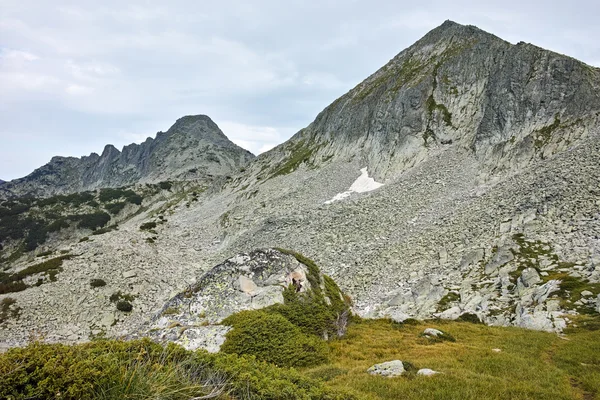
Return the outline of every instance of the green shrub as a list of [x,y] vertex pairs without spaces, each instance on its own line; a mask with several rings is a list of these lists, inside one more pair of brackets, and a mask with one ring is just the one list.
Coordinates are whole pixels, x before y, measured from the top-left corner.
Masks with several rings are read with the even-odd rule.
[[318,365],[327,361],[328,349],[327,344],[315,336],[305,334],[296,326],[280,315],[259,310],[255,311],[243,311],[224,319],[223,324],[233,326],[232,330],[226,335],[226,340],[221,348],[222,352],[243,355],[254,355],[260,360],[280,366],[297,367]]
[[132,190],[116,189],[110,188],[100,189],[99,200],[104,203],[119,199],[124,198],[129,202],[137,205],[141,205],[143,198]]
[[166,190],[170,190],[172,186],[172,183],[168,181],[163,181],[158,184],[161,189]]
[[102,279],[99,279],[95,278],[97,279],[92,279],[90,282],[90,286],[93,288],[101,287],[106,286],[106,282]]
[[164,347],[146,339],[128,342],[113,340],[97,340],[89,343],[71,346],[56,344],[48,345],[35,343],[23,348],[13,348],[0,355],[0,398],[23,400],[28,398],[43,399],[150,399],[189,399],[219,392],[228,393],[217,398],[225,399],[234,398],[253,400],[353,400],[353,396],[326,388],[318,381],[305,377],[296,371],[277,367],[254,359],[230,354],[211,354],[202,350],[191,352],[172,344]]
[[150,230],[156,228],[157,224],[156,222],[149,222],[145,223],[140,226],[140,230]]
[[113,231],[118,229],[118,225],[116,224],[114,224],[104,228],[98,229],[92,232],[92,235],[99,235]]
[[129,302],[133,302],[135,298],[135,296],[130,294],[125,294],[120,291],[113,293],[109,298],[110,301],[114,303],[118,302],[122,300]]
[[482,324],[482,322],[478,316],[476,314],[472,313],[464,313],[458,317],[458,320],[471,323],[478,324]]
[[133,308],[132,304],[131,303],[127,301],[121,300],[122,301],[118,301],[116,305],[117,310],[125,312],[131,312]]
[[111,219],[110,215],[104,212],[95,212],[97,213],[86,214],[74,216],[75,219],[79,220],[78,226],[79,228],[90,229],[94,230],[102,227],[106,225]]
[[0,325],[11,318],[17,318],[20,312],[20,307],[15,306],[16,300],[10,297],[6,297],[0,301]]
[[0,282],[0,294],[12,293],[22,291],[27,289],[29,287],[21,280],[13,282]]
[[[63,270],[61,266],[64,261],[73,257],[70,255],[63,255],[28,267],[20,271],[13,274],[0,273],[0,294],[25,290],[28,286],[23,281],[24,278],[37,274],[42,273],[49,278],[52,282],[56,281],[56,275]],[[38,286],[43,283],[43,280],[39,282]]]
[[104,206],[107,211],[111,214],[113,215],[117,215],[118,213],[124,209],[127,203],[125,202],[117,202],[115,203],[111,203]]

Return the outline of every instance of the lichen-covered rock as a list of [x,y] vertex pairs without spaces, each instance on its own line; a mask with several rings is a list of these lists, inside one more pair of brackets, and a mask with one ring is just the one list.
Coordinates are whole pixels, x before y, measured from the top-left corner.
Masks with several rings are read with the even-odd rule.
[[393,377],[402,375],[405,371],[402,361],[398,360],[391,361],[373,365],[366,371],[372,375],[378,375],[386,377]]
[[440,372],[432,370],[433,369],[423,368],[425,369],[420,369],[417,371],[417,375],[422,376],[432,376],[440,373]]
[[[162,309],[153,319],[147,331],[148,335],[158,340],[175,342],[181,344],[188,349],[204,348],[210,351],[217,351],[225,340],[224,336],[229,331],[230,327],[219,325],[221,321],[233,314],[246,310],[255,310],[284,302],[284,290],[291,287],[297,294],[314,290],[317,284],[319,292],[329,304],[336,300],[331,298],[331,287],[327,287],[326,279],[318,269],[299,261],[298,257],[288,252],[272,249],[261,249],[235,256],[216,266],[202,276],[197,283],[165,303]],[[343,301],[343,295],[336,286],[337,292],[333,294]]]

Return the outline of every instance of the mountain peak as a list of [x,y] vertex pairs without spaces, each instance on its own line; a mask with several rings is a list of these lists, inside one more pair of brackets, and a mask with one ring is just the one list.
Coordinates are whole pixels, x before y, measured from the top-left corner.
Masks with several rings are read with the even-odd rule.
[[130,144],[120,151],[111,144],[107,144],[100,157],[94,153],[87,157],[53,157],[50,163],[42,167],[26,177],[11,182],[9,188],[5,188],[9,196],[28,194],[43,196],[60,193],[68,193],[105,187],[116,187],[130,185],[139,182],[147,183],[168,180],[193,180],[229,175],[248,163],[255,156],[231,142],[213,121],[207,115],[188,115],[178,119],[167,132],[158,132],[155,139],[150,138],[140,144]]

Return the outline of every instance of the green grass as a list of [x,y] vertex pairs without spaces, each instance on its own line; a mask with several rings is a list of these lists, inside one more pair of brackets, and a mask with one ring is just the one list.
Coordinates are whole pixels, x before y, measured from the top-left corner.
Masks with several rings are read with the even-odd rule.
[[289,153],[284,162],[274,167],[268,178],[269,179],[288,174],[296,170],[301,164],[309,162],[313,154],[318,150],[319,146],[312,146],[303,140],[301,140],[289,146],[287,150]]
[[553,132],[557,130],[560,127],[561,121],[558,114],[555,114],[553,123],[538,130],[534,132],[535,137],[534,140],[534,145],[537,150],[539,150],[543,147],[550,142]]
[[[331,349],[330,362],[321,366],[302,370],[306,375],[318,377],[320,371],[334,371],[324,379],[326,387],[348,390],[365,400],[386,399],[569,399],[593,398],[600,393],[600,331],[590,331],[578,330],[568,335],[566,341],[554,334],[514,328],[489,327],[481,324],[429,321],[417,325],[405,324],[394,326],[387,320],[359,320],[349,327],[346,337],[329,343]],[[418,368],[430,368],[443,373],[432,377],[400,377],[391,379],[371,376],[365,371],[374,364],[396,359],[408,360]],[[420,337],[426,327],[437,328],[455,337],[457,342],[446,341],[432,344]],[[501,349],[500,353],[492,352],[493,347]]]

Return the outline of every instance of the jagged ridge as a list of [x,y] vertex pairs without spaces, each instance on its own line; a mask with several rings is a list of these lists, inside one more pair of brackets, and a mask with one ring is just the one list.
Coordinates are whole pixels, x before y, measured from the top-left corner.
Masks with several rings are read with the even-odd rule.
[[112,145],[106,145],[101,155],[94,153],[83,158],[67,157],[53,157],[51,161],[26,177],[2,184],[0,194],[5,196],[30,194],[41,196],[63,193],[69,193],[106,187],[116,187],[138,183],[154,183],[167,180],[176,180],[199,179],[215,176],[225,176],[236,172],[254,158],[252,154],[231,142],[207,115],[183,116],[166,132],[158,132],[155,138],[148,138],[144,143],[125,146],[121,152]]

